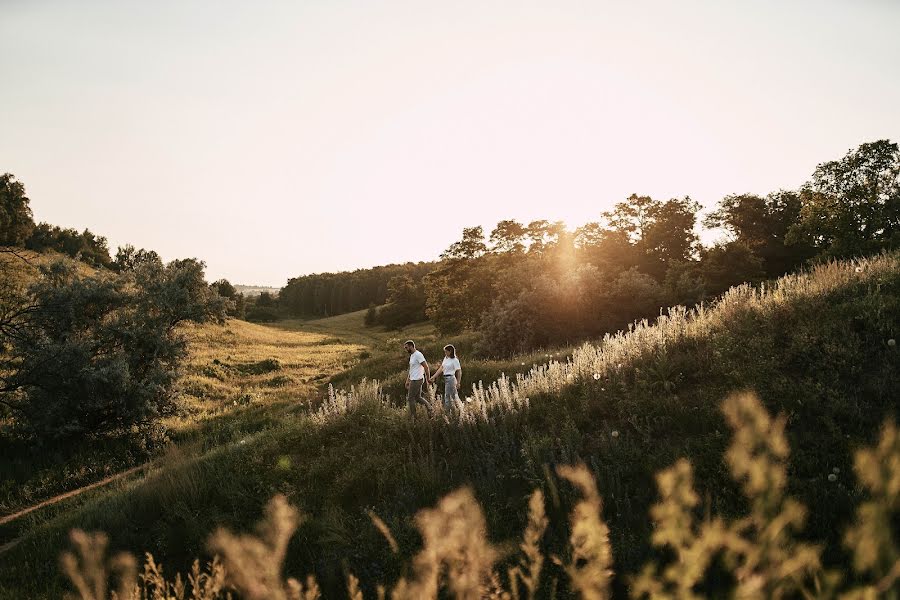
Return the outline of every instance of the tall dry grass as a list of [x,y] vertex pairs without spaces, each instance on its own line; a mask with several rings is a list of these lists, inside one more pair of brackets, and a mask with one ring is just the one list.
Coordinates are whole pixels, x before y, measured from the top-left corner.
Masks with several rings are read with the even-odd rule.
[[[686,339],[698,340],[726,327],[740,315],[755,312],[764,316],[787,304],[808,298],[822,296],[854,283],[869,282],[876,285],[881,278],[900,271],[900,253],[889,253],[870,258],[822,264],[808,271],[786,276],[758,288],[745,284],[731,288],[711,306],[700,305],[694,308],[674,307],[659,316],[652,324],[646,320],[632,324],[627,330],[607,335],[597,344],[585,344],[575,350],[572,356],[563,361],[551,360],[512,378],[505,375],[486,385],[480,381],[474,383],[468,396],[455,410],[444,412],[437,401],[431,417],[460,423],[489,422],[503,415],[528,409],[530,397],[541,394],[557,394],[563,389],[580,381],[614,381],[624,366],[641,357],[664,350],[670,345]],[[331,390],[327,401],[315,415],[318,420],[323,421],[344,414],[368,403],[387,404],[379,383],[369,380],[351,388],[349,392]]]
[[527,598],[531,600],[535,598],[539,588],[541,571],[544,563],[544,557],[539,546],[549,523],[546,514],[543,493],[538,489],[533,492],[529,500],[528,521],[520,548],[522,555],[518,565],[508,570],[508,578],[511,595],[514,600],[519,600],[522,596],[519,589],[520,581],[525,589]]
[[[633,598],[692,599],[705,597],[698,590],[717,556],[733,578],[733,589],[723,592],[734,598],[900,598],[900,540],[892,525],[900,515],[900,436],[895,425],[886,423],[877,446],[856,453],[855,474],[871,497],[858,508],[855,521],[845,538],[855,560],[841,573],[823,568],[820,547],[799,539],[806,509],[786,494],[788,448],[783,417],[772,418],[752,393],[729,396],[722,408],[735,435],[725,457],[732,476],[741,486],[750,508],[745,516],[732,519],[712,515],[698,521],[699,498],[694,488],[691,464],[683,459],[657,476],[660,500],[650,511],[655,525],[652,544],[670,550],[670,560],[648,564],[631,582],[629,592]],[[210,538],[210,549],[218,555],[203,571],[196,562],[186,584],[180,575],[169,581],[149,554],[139,578],[134,557],[124,554],[106,558],[107,538],[102,534],[72,533],[73,551],[62,555],[62,567],[72,583],[75,598],[86,600],[185,599],[211,600],[221,598],[310,600],[321,596],[315,578],[307,577],[303,584],[281,572],[288,544],[301,518],[284,497],[277,496],[269,503],[256,534],[236,534],[222,528]],[[464,488],[445,496],[432,508],[419,511],[415,520],[424,544],[389,593],[382,582],[371,582],[377,598],[425,600],[446,596],[462,599],[523,597],[534,598],[554,590],[542,580],[542,539],[548,526],[542,493],[536,490],[529,502],[529,515],[517,565],[507,571],[506,582],[497,575],[498,552],[488,539],[485,518],[471,490]],[[612,554],[595,479],[584,465],[559,467],[558,475],[573,484],[582,495],[570,512],[568,558],[552,557],[565,567],[571,594],[587,599],[603,599],[611,596]],[[353,574],[347,574],[347,594],[355,600],[363,598],[363,585]],[[396,543],[383,522],[373,520],[394,548]],[[851,573],[867,583],[847,587]]]

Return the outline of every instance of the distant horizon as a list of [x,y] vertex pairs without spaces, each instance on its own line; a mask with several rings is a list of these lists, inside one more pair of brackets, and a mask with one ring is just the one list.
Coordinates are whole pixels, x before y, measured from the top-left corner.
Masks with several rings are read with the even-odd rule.
[[193,256],[206,262],[208,278],[281,288],[292,276],[434,260],[469,226],[491,227],[500,220],[561,220],[573,227],[592,221],[634,192],[660,199],[689,196],[709,210],[725,195],[797,189],[821,162],[837,159],[862,143],[882,139],[900,140],[899,2],[822,0],[763,1],[729,6],[710,0],[618,2],[566,0],[550,5],[511,5],[495,1],[428,4],[399,0],[373,5],[352,0],[323,4],[270,1],[252,4],[164,1],[148,4],[90,1],[5,2],[0,9],[0,65],[5,75],[0,101],[4,135],[0,142],[0,172],[11,172],[26,185],[36,220],[104,235],[112,248],[128,244],[157,251],[165,260]]
[[[354,266],[329,270],[315,270],[294,274],[287,275],[281,283],[247,283],[243,281],[232,280],[227,277],[214,277],[209,274],[208,264],[204,257],[199,255],[187,255],[174,257],[164,257],[165,261],[181,258],[193,258],[204,262],[207,267],[207,276],[210,281],[226,279],[235,286],[253,288],[266,288],[280,290],[293,278],[329,273],[340,273],[371,269],[386,266],[408,264],[416,264],[440,261],[440,255],[430,258],[413,259],[382,262],[360,266]],[[726,238],[725,233],[720,230],[712,228],[706,228],[702,226],[702,216],[713,209],[716,205],[703,205],[701,209],[696,229],[701,243],[708,246]],[[463,224],[456,238],[451,239],[448,245],[460,238],[462,227],[477,226],[483,226],[486,240],[489,235],[494,224]],[[765,196],[769,193],[791,189],[796,190],[800,188],[801,184],[792,188],[780,188],[766,192],[744,192]],[[121,243],[110,244],[110,254],[114,257],[118,246],[135,245],[125,241]],[[573,231],[588,222],[573,224],[565,223],[568,230]],[[95,231],[88,226],[95,235],[105,237],[109,243],[109,238],[99,231]],[[545,221],[554,222],[561,220],[543,217]],[[68,227],[64,224],[50,223],[55,226]],[[596,221],[602,221],[602,215],[598,215]],[[877,140],[867,140],[860,143],[866,143]],[[615,202],[621,202],[628,199],[623,198]],[[154,247],[144,249],[157,251]],[[835,157],[827,160],[833,160],[841,157]],[[36,223],[43,220],[36,218]],[[32,198],[32,209],[35,202]],[[855,148],[848,148],[849,152]],[[686,194],[680,197],[691,196]]]

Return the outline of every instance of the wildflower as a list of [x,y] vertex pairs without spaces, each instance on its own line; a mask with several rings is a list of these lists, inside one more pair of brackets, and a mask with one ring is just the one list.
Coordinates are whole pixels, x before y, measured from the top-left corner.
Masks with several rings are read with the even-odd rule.
[[858,266],[854,268],[856,273],[861,273],[863,269],[862,268],[861,266]]
[[416,523],[424,542],[423,548],[414,559],[411,576],[400,579],[391,596],[395,600],[407,600],[437,597],[440,580],[446,576],[449,595],[459,598],[477,598],[480,585],[489,578],[497,553],[489,544],[486,534],[486,522],[480,506],[469,488],[463,488],[444,497],[435,508],[422,510],[416,516]]
[[594,380],[599,380],[601,377],[602,376],[598,373],[594,373],[593,376]]
[[242,445],[246,444],[246,439],[241,439],[239,442],[240,445]]
[[611,433],[611,434],[613,438],[617,438],[619,436],[619,432],[617,430],[613,430]]
[[[289,504],[284,496],[278,495],[270,501],[265,510],[266,517],[259,527],[259,536],[233,533],[221,527],[210,539],[209,546],[213,552],[222,556],[229,584],[241,592],[241,597],[258,598],[317,597],[312,594],[301,596],[299,592],[289,594],[288,590],[302,592],[303,586],[294,580],[283,581],[280,575],[288,544],[300,521],[300,516],[297,510]],[[308,579],[307,586],[312,589],[318,588],[314,581]]]
[[893,338],[892,338],[887,341],[887,345],[892,348],[896,346],[896,340]]
[[609,598],[613,560],[609,540],[609,528],[602,519],[602,503],[593,477],[584,465],[576,467],[561,466],[557,468],[557,474],[562,478],[566,479],[581,491],[583,497],[575,506],[570,516],[572,559],[571,564],[563,565],[569,576],[573,590],[579,593],[582,598],[596,600]]
[[828,475],[828,481],[831,482],[835,482],[837,479],[837,475],[833,473],[832,473]]
[[373,524],[379,531],[387,541],[393,554],[399,554],[399,546],[390,529],[387,525],[374,511],[368,510],[367,512]]
[[[540,580],[540,574],[544,559],[540,549],[540,542],[549,523],[545,511],[543,493],[539,490],[535,490],[529,501],[528,524],[523,537],[525,541],[519,546],[524,556],[520,560],[519,565],[509,570],[509,576],[514,592],[517,592],[519,578],[528,590],[528,597],[533,599],[537,592]],[[514,598],[520,598],[518,593],[513,593]]]

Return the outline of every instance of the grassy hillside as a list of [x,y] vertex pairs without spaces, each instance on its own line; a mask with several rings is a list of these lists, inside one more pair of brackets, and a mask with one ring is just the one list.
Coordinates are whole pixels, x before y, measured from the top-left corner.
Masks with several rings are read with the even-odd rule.
[[[285,410],[297,409],[301,403],[314,401],[319,390],[330,375],[343,371],[358,361],[362,346],[339,341],[333,336],[299,331],[292,327],[272,328],[231,319],[226,325],[183,326],[182,331],[188,338],[190,351],[181,380],[181,410],[164,422],[169,438],[177,442],[199,443],[208,447],[258,429]],[[60,493],[83,486],[146,461],[157,453],[156,449],[137,446],[126,442],[106,442],[79,449],[45,447],[34,453],[9,435],[0,435],[0,449],[5,459],[0,466],[0,517]],[[41,254],[17,248],[16,255],[0,253],[0,273],[10,286],[24,288],[38,277],[40,266],[66,257],[52,253]],[[100,273],[95,269],[82,263],[74,263],[83,277]],[[0,428],[9,426],[0,415]]]
[[[537,486],[551,499],[545,554],[563,553],[568,533],[562,525],[572,498],[551,472],[554,465],[584,461],[597,476],[615,552],[618,591],[650,555],[648,508],[655,499],[653,474],[683,456],[692,460],[703,509],[730,516],[744,510],[743,499],[721,460],[729,436],[719,406],[727,392],[753,388],[771,411],[785,413],[790,447],[790,491],[811,507],[807,530],[812,538],[828,542],[827,562],[848,563],[838,540],[862,494],[850,478],[852,450],[873,442],[884,416],[899,412],[900,360],[895,340],[900,330],[900,256],[895,254],[856,264],[826,265],[810,274],[786,278],[762,290],[735,288],[714,306],[692,314],[677,310],[653,326],[639,325],[631,331],[576,350],[562,362],[554,360],[476,392],[462,414],[410,422],[403,410],[383,401],[372,386],[358,386],[353,395],[340,394],[316,412],[288,409],[254,433],[207,443],[207,433],[197,437],[198,449],[172,453],[145,477],[96,493],[78,506],[36,519],[23,529],[24,540],[1,557],[0,598],[57,596],[62,586],[54,558],[66,545],[66,532],[73,527],[110,531],[114,547],[162,556],[168,568],[185,569],[194,556],[204,556],[207,537],[217,524],[245,530],[256,520],[268,498],[280,491],[308,516],[290,545],[286,572],[299,576],[314,571],[327,592],[343,589],[344,565],[366,582],[393,582],[420,542],[409,516],[460,485],[470,484],[483,507],[495,542],[517,539],[524,524],[528,494]],[[350,315],[345,322],[289,325],[352,342],[362,341]],[[391,554],[365,513],[372,508],[392,527],[400,546],[399,556]],[[491,367],[524,372],[535,356]],[[224,357],[229,369],[263,360],[264,351],[246,360]],[[563,579],[557,565],[547,564],[548,580]],[[365,361],[387,361],[388,347],[383,358],[371,350]],[[219,389],[214,376],[206,384],[213,395]],[[257,373],[256,386],[275,375]]]
[[351,367],[329,378],[328,382],[337,387],[348,387],[363,379],[376,379],[382,384],[382,391],[396,406],[401,406],[405,400],[405,353],[402,346],[405,340],[413,339],[433,368],[439,364],[443,356],[443,346],[449,343],[454,345],[465,364],[462,390],[469,390],[479,382],[490,382],[505,374],[512,377],[526,373],[537,364],[543,364],[551,360],[562,360],[571,355],[573,348],[543,349],[507,360],[478,359],[470,357],[476,341],[476,333],[465,333],[447,338],[440,337],[430,323],[419,323],[397,330],[386,329],[381,327],[365,327],[364,322],[365,310],[328,318],[308,321],[290,320],[273,323],[274,327],[300,330],[334,336],[337,340],[366,346],[366,350],[360,354],[360,360]]
[[[182,393],[179,413],[164,420],[168,438],[184,451],[201,452],[238,439],[277,423],[283,413],[305,409],[305,404],[315,400],[319,389],[330,375],[344,370],[358,360],[362,347],[336,341],[334,337],[287,328],[275,329],[231,319],[226,325],[185,326],[182,331],[188,337],[190,351],[180,383]],[[0,416],[0,453],[5,458],[0,463],[0,519],[36,504],[160,458],[172,450],[168,447],[148,447],[126,440],[100,440],[80,448],[30,447],[7,430],[11,423]],[[38,266],[63,257],[18,250],[16,255],[0,253],[0,266],[5,282],[22,289],[39,276]],[[0,522],[0,545],[18,536],[20,532],[87,499],[90,493],[6,524]],[[97,274],[97,270],[77,262],[80,274],[87,276]],[[142,473],[134,473],[128,479],[139,477]]]
[[[277,424],[284,414],[304,410],[317,396],[317,389],[327,377],[348,367],[358,356],[361,347],[336,342],[318,334],[273,329],[241,321],[229,321],[224,327],[211,325],[188,327],[185,332],[191,341],[191,349],[181,382],[183,392],[179,414],[164,420],[167,436],[182,452],[201,453]],[[137,465],[162,458],[171,448],[149,448],[125,441],[110,440],[75,449],[42,449],[36,452],[14,439],[2,437],[0,444],[5,459],[0,466],[0,507],[3,514],[9,514],[57,495],[89,484]],[[20,531],[60,511],[70,509],[73,500],[6,526],[0,525],[0,542],[16,537]]]

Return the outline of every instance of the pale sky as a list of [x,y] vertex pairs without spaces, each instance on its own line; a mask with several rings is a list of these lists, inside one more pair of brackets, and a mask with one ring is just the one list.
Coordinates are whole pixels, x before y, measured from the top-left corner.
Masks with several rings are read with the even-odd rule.
[[195,256],[207,261],[210,280],[225,276],[235,283],[282,285],[293,275],[436,258],[468,226],[482,224],[489,230],[499,219],[561,219],[574,226],[592,220],[633,192],[663,198],[688,195],[710,208],[725,194],[795,188],[808,178],[817,163],[839,157],[862,142],[885,138],[900,142],[900,0],[802,0],[430,1],[98,1],[0,0],[0,172],[10,171],[26,184],[36,219],[106,235],[112,248],[126,243],[157,250],[166,259]]

